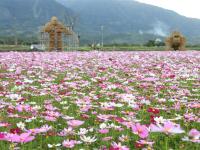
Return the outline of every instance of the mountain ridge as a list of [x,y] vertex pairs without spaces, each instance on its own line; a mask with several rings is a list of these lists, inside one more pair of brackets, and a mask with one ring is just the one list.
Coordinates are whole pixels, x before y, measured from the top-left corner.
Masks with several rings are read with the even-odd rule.
[[[194,41],[195,38],[199,38],[200,32],[200,19],[189,18],[181,15],[173,11],[135,1],[131,0],[56,0],[65,6],[66,6],[74,11],[79,14],[80,24],[77,25],[77,30],[85,36],[87,31],[89,33],[93,32],[95,34],[100,34],[100,26],[103,25],[108,35],[113,34],[132,34],[136,36],[140,36],[144,35],[149,34],[163,38],[171,32],[175,30],[182,32],[190,39]],[[132,41],[136,42],[133,38]],[[143,40],[139,42],[144,42]],[[84,30],[85,32],[81,32]]]
[[20,36],[21,35],[25,36],[30,35],[30,36],[38,34],[40,27],[50,20],[52,16],[57,16],[59,19],[64,20],[64,14],[73,14],[71,10],[65,7],[59,3],[54,0],[1,0],[0,3],[0,9],[2,12],[0,18],[0,27],[4,29],[0,31],[0,35],[7,34],[12,36],[13,32],[17,32]]

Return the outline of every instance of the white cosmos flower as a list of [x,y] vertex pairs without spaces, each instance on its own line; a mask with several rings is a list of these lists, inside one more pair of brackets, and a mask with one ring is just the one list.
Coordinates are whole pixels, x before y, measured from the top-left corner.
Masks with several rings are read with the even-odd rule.
[[137,98],[132,94],[122,94],[122,97],[121,97],[123,101],[128,102],[133,101]]
[[23,131],[25,128],[25,124],[22,122],[20,122],[16,124],[18,128],[22,129]]
[[110,85],[107,87],[110,91],[112,89],[116,89],[118,87],[115,85]]
[[117,129],[122,127],[120,126],[118,126],[113,123],[109,124],[108,124],[107,128],[112,128]]
[[90,128],[89,131],[89,132],[93,132],[94,130],[94,128]]
[[77,134],[80,135],[84,135],[88,133],[88,130],[85,128],[80,128],[80,129]]
[[69,108],[69,106],[67,106],[62,108],[65,110],[68,110]]
[[143,104],[150,105],[151,102],[148,100],[142,100],[141,103]]
[[42,106],[36,105],[32,108],[38,110],[42,108],[40,107]]
[[169,102],[175,102],[177,100],[173,99],[169,99]]
[[164,116],[159,116],[161,117],[155,117],[154,120],[155,120],[157,124],[161,124],[165,122],[167,120],[162,117]]
[[21,90],[25,87],[21,86],[15,86],[10,90],[13,92],[19,90]]
[[171,121],[181,120],[183,117],[178,114],[174,114],[176,115],[176,118],[171,119],[167,119]]
[[124,142],[129,140],[129,137],[127,135],[123,135],[119,137],[119,141]]
[[95,136],[93,137],[87,136],[87,138],[84,134],[84,136],[81,136],[80,138],[83,142],[88,143],[92,143],[96,141],[97,140]]
[[100,125],[100,129],[104,129],[107,128],[107,124],[105,123],[101,123]]
[[124,105],[120,103],[108,102],[103,102],[105,103],[101,103],[101,107],[120,107],[124,106]]
[[62,145],[59,143],[57,144],[48,144],[48,148],[52,148],[59,147]]
[[31,117],[33,118],[26,119],[25,122],[31,122],[37,118],[35,117]]
[[62,118],[66,120],[70,120],[74,119],[74,117],[68,116],[63,116]]
[[185,136],[182,138],[182,141],[190,141],[189,137]]
[[160,102],[166,102],[166,99],[162,98],[157,100]]
[[18,100],[22,98],[21,95],[15,94],[11,94],[5,97],[12,99],[10,100]]
[[34,81],[33,80],[25,79],[24,78],[24,82],[29,83],[33,83]]
[[64,132],[68,135],[74,135],[75,133],[72,127],[67,127],[69,128],[64,128]]
[[29,102],[30,105],[36,105],[36,102]]
[[124,105],[120,103],[118,103],[113,106],[117,107],[123,107]]
[[61,101],[60,103],[61,105],[65,105],[69,103],[66,101]]

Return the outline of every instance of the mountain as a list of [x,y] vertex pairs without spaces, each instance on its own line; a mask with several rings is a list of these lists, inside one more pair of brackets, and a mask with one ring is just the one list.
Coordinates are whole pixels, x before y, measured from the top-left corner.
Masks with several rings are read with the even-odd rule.
[[80,34],[81,39],[81,43],[93,43],[91,42],[101,43],[103,33],[104,43],[144,43],[151,39],[159,38],[164,39],[171,31],[178,30],[188,37],[190,43],[200,43],[200,20],[184,17],[172,11],[145,4],[132,0],[0,0],[0,39],[9,36],[19,36],[27,39],[31,37],[39,37],[39,32],[42,25],[49,21],[52,16],[56,16],[63,22],[69,25],[73,26],[74,30]]
[[72,13],[73,12],[54,0],[0,0],[0,13],[1,11],[0,20],[0,35],[3,36],[12,36],[15,34],[26,37],[33,36],[38,36],[39,31],[41,26],[51,19],[52,16],[58,16],[59,19],[64,20],[65,16],[67,15],[71,15]]
[[132,43],[145,42],[146,40],[158,37],[163,38],[167,35],[172,31],[177,30],[181,31],[185,35],[186,35],[190,42],[197,43],[200,39],[200,20],[186,17],[180,15],[173,11],[168,10],[154,6],[146,4],[131,0],[56,0],[68,8],[72,9],[78,16],[75,23],[75,28],[80,34],[82,40],[87,41],[89,38],[90,43],[93,40],[99,42],[101,41],[101,36],[102,32],[101,30],[101,26],[104,26],[103,30],[104,34],[105,40],[110,43],[121,42],[121,43],[126,42]]

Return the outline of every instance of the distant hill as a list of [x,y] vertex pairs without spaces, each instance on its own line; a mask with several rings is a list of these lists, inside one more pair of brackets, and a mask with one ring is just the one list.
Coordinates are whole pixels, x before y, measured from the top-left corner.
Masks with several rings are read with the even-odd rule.
[[76,28],[81,34],[83,40],[91,39],[95,40],[100,41],[101,28],[102,24],[104,27],[105,37],[109,43],[122,42],[143,42],[149,39],[157,37],[163,37],[169,34],[171,31],[178,30],[182,32],[191,40],[188,41],[195,43],[200,41],[200,20],[196,19],[188,18],[180,15],[172,11],[161,8],[154,6],[141,3],[131,0],[56,0],[60,3],[76,12],[79,19],[76,24]]
[[[49,21],[52,16],[56,16],[63,21],[66,15],[73,14],[71,13],[73,12],[54,0],[0,0],[0,13],[1,11],[0,18],[0,36],[11,36],[16,33],[17,34],[21,36],[37,36],[38,33],[40,29],[40,26],[44,25],[47,21]],[[15,32],[12,34],[10,33]]]

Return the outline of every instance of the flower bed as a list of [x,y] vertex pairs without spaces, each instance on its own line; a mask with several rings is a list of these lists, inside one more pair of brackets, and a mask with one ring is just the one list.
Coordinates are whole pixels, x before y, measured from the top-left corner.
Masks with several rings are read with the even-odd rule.
[[38,53],[19,53],[15,52],[5,53],[0,53],[0,149],[4,150],[9,149],[39,150],[44,149],[91,149],[113,150],[146,149],[164,150],[173,149],[200,149],[200,59],[200,52],[191,52],[88,52]]

